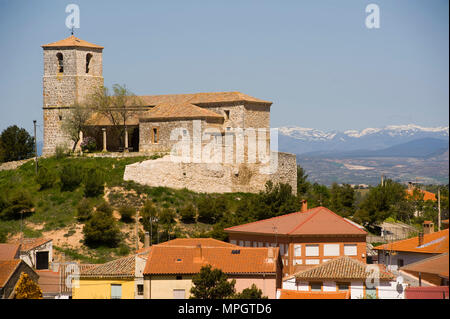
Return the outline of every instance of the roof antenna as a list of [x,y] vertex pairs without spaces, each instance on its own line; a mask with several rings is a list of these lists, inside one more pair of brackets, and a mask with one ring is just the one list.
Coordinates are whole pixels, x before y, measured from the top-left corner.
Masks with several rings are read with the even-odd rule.
[[74,34],[74,28],[72,25],[71,32],[72,37]]

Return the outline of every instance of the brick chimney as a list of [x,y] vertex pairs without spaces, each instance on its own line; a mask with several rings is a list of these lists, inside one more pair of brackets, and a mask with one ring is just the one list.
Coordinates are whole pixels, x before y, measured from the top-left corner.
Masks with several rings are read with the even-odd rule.
[[418,237],[418,246],[422,246],[423,244],[424,238],[424,234],[423,232],[419,232]]
[[144,244],[144,248],[145,248],[149,247],[150,243],[150,239],[149,232],[145,232]]
[[434,223],[431,221],[424,221],[423,226],[423,233],[425,234],[429,234],[434,232]]
[[302,200],[301,203],[302,204],[301,208],[301,212],[306,212],[308,210],[307,205],[307,200]]
[[194,249],[194,262],[201,262],[203,258],[202,253],[202,249],[201,244],[198,244]]

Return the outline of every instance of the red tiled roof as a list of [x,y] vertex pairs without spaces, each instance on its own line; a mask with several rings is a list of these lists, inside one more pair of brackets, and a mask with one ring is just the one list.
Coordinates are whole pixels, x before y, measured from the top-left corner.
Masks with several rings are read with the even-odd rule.
[[10,242],[16,244],[21,244],[20,250],[25,252],[35,248],[44,244],[52,240],[52,239],[42,237],[38,238],[28,238],[18,239]]
[[203,93],[183,94],[154,95],[144,96],[140,96],[146,105],[153,106],[163,103],[176,104],[188,103],[197,105],[198,104],[227,103],[225,102],[248,102],[266,104],[272,104],[272,102],[263,100],[235,91],[236,92],[207,92]]
[[19,250],[20,246],[17,244],[8,244],[0,243],[0,260],[11,260],[16,258],[17,256],[18,258]]
[[22,259],[16,259],[12,260],[4,260],[0,261],[0,287],[4,287],[5,285],[9,280],[11,276],[17,268],[22,261],[20,260]]
[[[144,274],[193,274],[198,273],[203,266],[210,265],[214,268],[219,268],[225,273],[229,274],[244,273],[250,274],[255,273],[275,273],[276,269],[279,252],[278,248],[256,248],[232,247],[198,247],[186,246],[154,245],[150,253],[144,270]],[[268,258],[271,250],[273,258]]]
[[407,287],[405,290],[405,299],[444,299],[444,296],[447,300],[449,297],[449,287],[447,286],[438,286],[434,287]]
[[[423,200],[425,201],[429,200],[433,201],[437,201],[436,196],[435,194],[424,190],[418,189],[416,189],[420,192],[424,195],[424,196]],[[409,197],[412,197],[414,193],[414,189],[409,189],[405,191]]]
[[136,255],[132,255],[122,258],[118,259],[102,264],[89,268],[82,272],[81,276],[84,277],[101,277],[99,278],[108,277],[135,277],[135,267]]
[[199,245],[203,247],[229,247],[234,248],[239,246],[211,238],[179,238],[165,242],[159,244],[159,246],[188,246],[195,247]]
[[401,270],[425,273],[435,274],[442,277],[449,278],[449,257],[448,252],[440,255],[435,256],[413,263],[407,265],[400,268]]
[[104,47],[96,45],[80,39],[76,37],[72,34],[71,36],[65,39],[51,43],[43,45],[42,46],[43,48],[56,47],[79,47],[92,48],[103,49]]
[[181,118],[192,119],[202,118],[209,119],[223,119],[223,116],[208,109],[197,106],[190,103],[162,103],[157,105],[152,109],[147,112],[141,117],[143,119],[152,120],[173,119]]
[[279,289],[280,293],[280,298],[278,299],[350,299],[350,293],[349,291],[345,292],[313,292],[299,291],[283,289]]
[[[368,269],[366,264],[349,257],[345,256],[330,260],[314,267],[295,274],[293,275],[299,280],[315,280],[338,279],[344,279],[348,280],[357,279],[365,279],[374,271]],[[380,269],[379,276],[379,280],[389,280],[393,278],[393,275]]]
[[364,235],[368,234],[365,231],[325,207],[318,207],[302,212],[297,212],[259,221],[237,226],[226,228],[224,232],[231,233],[236,232],[266,234],[274,234],[274,227],[276,227],[276,234],[281,235]]
[[374,249],[379,250],[384,250],[401,251],[410,252],[425,253],[440,254],[445,253],[449,251],[449,231],[450,230],[446,229],[441,231],[435,232],[429,234],[425,234],[423,238],[423,244],[419,246],[419,241],[418,236],[411,238],[390,243],[374,247]]
[[38,284],[44,294],[51,293],[59,293],[61,289],[60,274],[59,272],[55,272],[50,270],[35,270],[35,272],[39,275]]

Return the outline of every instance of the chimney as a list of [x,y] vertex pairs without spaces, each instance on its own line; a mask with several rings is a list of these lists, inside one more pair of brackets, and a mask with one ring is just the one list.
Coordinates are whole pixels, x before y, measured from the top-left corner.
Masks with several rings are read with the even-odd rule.
[[194,249],[194,262],[201,262],[202,260],[202,249],[201,244],[198,244]]
[[150,241],[149,232],[145,232],[144,244],[144,248],[148,248],[150,244]]
[[434,232],[434,225],[432,221],[424,221],[423,226],[423,233],[426,234],[430,234]]
[[274,247],[270,247],[272,246],[268,247],[268,255],[267,262],[269,263],[273,263],[274,261],[275,256],[274,255]]
[[302,213],[307,211],[308,210],[307,205],[307,200],[302,200],[301,202],[302,206],[301,207],[301,211]]
[[418,239],[418,246],[422,246],[423,244],[424,234],[423,232],[419,232]]

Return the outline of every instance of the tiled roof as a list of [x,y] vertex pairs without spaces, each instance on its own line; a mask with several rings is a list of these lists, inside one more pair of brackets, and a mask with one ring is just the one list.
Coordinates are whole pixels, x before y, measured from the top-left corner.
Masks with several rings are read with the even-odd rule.
[[[295,274],[296,280],[315,280],[338,279],[344,279],[348,280],[357,279],[366,279],[370,275],[372,271],[367,271],[367,265],[353,258],[345,256],[343,257],[336,258],[322,264],[307,270],[305,270]],[[389,280],[393,278],[393,275],[383,271],[380,268],[380,280]]]
[[330,210],[324,207],[317,207],[303,212],[297,212],[259,221],[237,226],[226,228],[224,232],[232,233],[236,232],[266,234],[274,234],[274,227],[278,235],[364,235],[368,234],[364,230],[356,226]]
[[211,238],[178,238],[176,239],[161,243],[157,246],[184,246],[197,247],[199,244],[203,247],[229,247],[234,248],[239,246]]
[[20,250],[25,252],[40,246],[52,240],[52,239],[42,237],[38,238],[28,238],[18,239],[10,242],[16,244],[21,244]]
[[379,250],[383,250],[402,251],[406,252],[429,253],[438,254],[445,253],[449,251],[449,231],[450,230],[446,229],[441,231],[431,233],[423,235],[423,244],[419,246],[419,241],[418,236],[411,238],[390,243],[374,247],[374,249]]
[[280,298],[278,299],[350,299],[350,293],[349,291],[345,292],[311,292],[290,290],[284,289],[280,289]]
[[42,46],[43,48],[56,47],[79,47],[92,48],[103,49],[104,47],[96,45],[80,39],[72,35],[71,36],[65,39],[51,43],[43,45]]
[[199,104],[228,103],[226,102],[248,102],[266,104],[272,104],[272,102],[263,100],[235,91],[236,92],[214,92],[204,93],[182,94],[157,95],[141,96],[140,97],[146,105],[154,106],[163,103],[176,104],[189,103],[198,105]]
[[[424,190],[418,189],[424,196],[423,200],[426,201],[428,200],[435,201],[437,200],[435,194]],[[406,194],[410,197],[413,196],[414,189],[409,189],[405,191],[408,193]]]
[[0,243],[0,260],[11,260],[16,258],[17,256],[18,258],[19,250],[20,246],[17,244],[8,244]]
[[22,262],[21,259],[16,259],[12,260],[4,260],[0,261],[0,287],[4,287],[5,285],[8,281],[21,262]]
[[39,275],[38,284],[44,294],[59,293],[61,289],[60,274],[59,272],[55,272],[50,270],[35,270],[38,275]]
[[407,287],[405,290],[405,299],[448,299],[449,297],[449,286],[435,286],[433,287]]
[[136,256],[132,255],[126,257],[115,260],[87,269],[83,273],[82,271],[81,277],[97,277],[101,278],[106,277],[135,277],[135,264]]
[[449,278],[449,257],[448,252],[446,253],[435,256],[413,263],[407,265],[400,268],[401,270],[425,273],[435,274],[442,277]]
[[178,118],[195,119],[199,118],[212,119],[223,119],[223,116],[205,108],[202,108],[189,103],[160,103],[141,117],[149,120],[154,119],[174,119]]
[[[224,273],[231,274],[244,273],[248,274],[257,273],[275,273],[279,253],[278,248],[255,248],[233,247],[194,247],[161,245],[154,245],[150,253],[144,270],[144,274],[193,274],[198,273],[203,266],[210,265],[214,268],[220,268]],[[269,258],[269,249],[272,253],[273,258]]]

